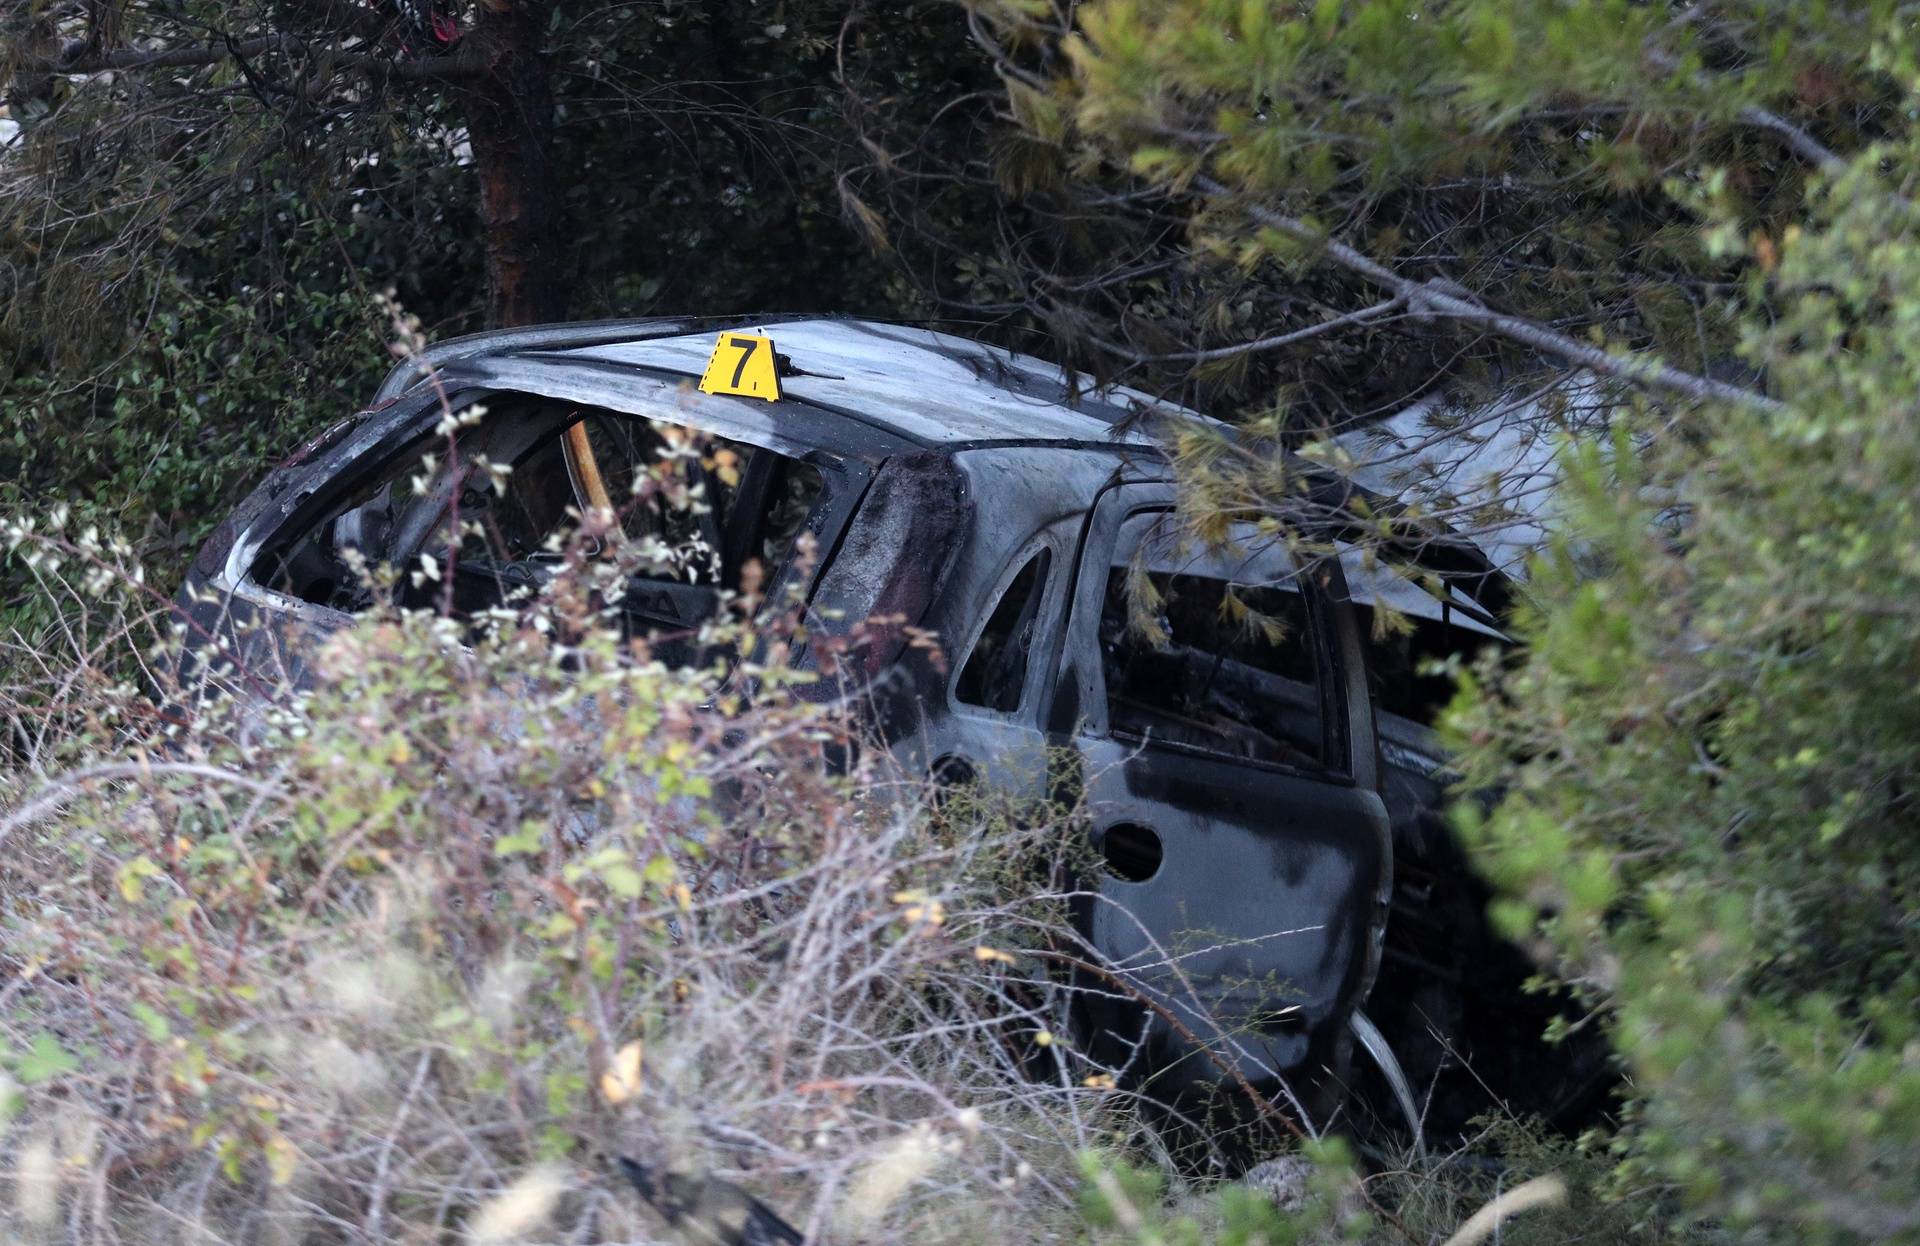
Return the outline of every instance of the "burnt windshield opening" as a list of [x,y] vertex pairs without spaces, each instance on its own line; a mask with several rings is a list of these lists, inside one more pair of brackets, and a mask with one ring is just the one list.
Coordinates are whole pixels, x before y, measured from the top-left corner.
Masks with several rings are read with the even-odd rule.
[[346,469],[363,478],[326,482],[335,499],[312,514],[295,516],[255,560],[249,574],[264,588],[336,611],[359,614],[384,596],[402,607],[442,609],[465,620],[528,601],[554,580],[590,513],[601,506],[599,543],[618,543],[636,559],[618,600],[608,602],[623,629],[633,634],[690,631],[714,616],[726,591],[767,592],[779,583],[829,492],[832,460],[817,454],[804,458],[642,417],[523,395],[494,394],[453,404],[438,429],[380,460]]

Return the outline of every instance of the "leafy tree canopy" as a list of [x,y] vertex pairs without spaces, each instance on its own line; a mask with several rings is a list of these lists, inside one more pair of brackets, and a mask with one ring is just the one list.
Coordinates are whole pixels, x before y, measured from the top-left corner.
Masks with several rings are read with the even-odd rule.
[[1017,310],[1072,345],[1090,368],[1181,390],[1216,410],[1289,404],[1296,427],[1373,418],[1446,377],[1458,384],[1568,362],[1606,368],[1606,351],[1637,353],[1630,371],[1668,395],[1698,396],[1753,379],[1735,355],[1746,259],[1701,246],[1702,214],[1714,211],[1770,238],[1803,215],[1807,177],[1905,125],[1899,60],[1912,12],[1898,5],[1538,3],[1524,2],[1251,4],[1220,0],[1072,5],[998,0],[970,5],[980,42],[993,50],[1004,85],[992,119],[976,113],[991,158],[873,175],[893,195],[902,238],[952,246],[929,187],[973,198],[1001,241],[955,271],[985,311]]

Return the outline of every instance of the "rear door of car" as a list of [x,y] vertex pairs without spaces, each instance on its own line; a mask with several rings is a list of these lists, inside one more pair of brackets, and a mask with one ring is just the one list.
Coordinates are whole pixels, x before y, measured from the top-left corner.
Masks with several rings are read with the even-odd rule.
[[1081,883],[1078,924],[1117,977],[1082,995],[1083,1026],[1097,1057],[1154,1079],[1157,1099],[1246,1083],[1319,1119],[1344,1063],[1346,1019],[1373,979],[1390,875],[1389,825],[1375,785],[1374,737],[1358,646],[1335,562],[1301,566],[1278,538],[1241,526],[1229,552],[1207,550],[1180,536],[1170,485],[1134,482],[1109,488],[1096,505],[1078,557],[1066,642],[1049,725],[1070,747],[1099,863]]

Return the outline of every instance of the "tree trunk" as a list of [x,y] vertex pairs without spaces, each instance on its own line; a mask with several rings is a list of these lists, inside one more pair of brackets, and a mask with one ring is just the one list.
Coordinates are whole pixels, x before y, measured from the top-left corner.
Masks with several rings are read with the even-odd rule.
[[490,326],[515,326],[557,320],[565,316],[568,292],[561,241],[562,204],[551,157],[554,108],[548,65],[540,49],[550,5],[539,0],[483,0],[467,40],[475,41],[484,70],[460,91],[481,195],[480,206],[487,279],[487,319]]

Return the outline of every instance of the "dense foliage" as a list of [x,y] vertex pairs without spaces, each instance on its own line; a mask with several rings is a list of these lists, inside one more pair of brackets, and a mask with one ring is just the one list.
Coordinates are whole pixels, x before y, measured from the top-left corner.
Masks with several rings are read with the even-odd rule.
[[1512,897],[1505,916],[1522,933],[1540,906],[1561,966],[1604,1010],[1635,1081],[1634,1119],[1622,1140],[1622,1189],[1674,1184],[1712,1214],[1770,1229],[1779,1240],[1911,1240],[1920,1233],[1920,932],[1913,923],[1920,892],[1914,788],[1920,777],[1920,630],[1913,499],[1920,480],[1920,393],[1912,325],[1920,309],[1920,219],[1907,199],[1919,168],[1911,142],[1875,150],[1816,196],[1815,223],[1783,241],[1763,280],[1780,318],[1751,327],[1748,347],[1788,409],[1703,413],[1692,437],[1652,436],[1642,451],[1582,459],[1572,477],[1576,505],[1567,536],[1539,566],[1525,660],[1463,699],[1454,723],[1477,777],[1510,793],[1473,834]]
[[[1573,1188],[1571,1210],[1529,1216],[1535,1240],[1920,1240],[1920,858],[1913,792],[1919,767],[1920,377],[1920,71],[1910,2],[1001,0],[889,6],[723,1],[582,7],[517,1],[449,10],[535,16],[553,98],[550,151],[570,315],[809,310],[935,317],[1236,416],[1251,436],[1180,447],[1198,526],[1287,513],[1301,479],[1271,451],[1299,447],[1341,466],[1353,451],[1323,438],[1434,397],[1427,435],[1524,430],[1565,443],[1557,525],[1512,620],[1524,652],[1469,672],[1450,724],[1472,790],[1459,822],[1500,893],[1499,919],[1581,994],[1628,1077],[1616,1129],[1568,1144],[1505,1121],[1484,1139],[1511,1171],[1401,1170],[1379,1155],[1361,1193],[1334,1147],[1296,1216],[1238,1192],[1199,1206],[1152,1168],[1096,1086],[1018,1101],[994,1050],[885,1028],[942,983],[988,1028],[1034,1023],[970,953],[987,886],[918,810],[824,783],[803,707],[741,707],[733,728],[766,727],[764,807],[735,821],[703,786],[739,745],[684,716],[701,688],[587,653],[585,683],[609,697],[592,739],[534,635],[456,660],[422,619],[393,618],[329,655],[338,681],[264,737],[213,719],[184,742],[141,718],[145,699],[117,681],[138,655],[86,595],[66,599],[26,534],[0,580],[12,767],[4,775],[9,894],[7,954],[31,966],[33,1012],[7,1015],[0,1108],[34,1124],[34,1165],[75,1137],[91,1148],[52,1189],[212,1158],[230,1181],[194,1228],[252,1227],[301,1199],[365,1234],[406,1221],[443,1230],[528,1171],[542,1216],[615,1216],[556,1169],[579,1137],[701,1147],[832,1217],[836,1183],[900,1157],[921,1200],[879,1199],[888,1230],[1006,1237],[1013,1222],[1130,1241],[1281,1241],[1334,1230],[1434,1240],[1516,1179],[1550,1169]],[[126,533],[161,584],[263,463],[362,399],[388,362],[385,288],[442,334],[486,319],[489,253],[463,100],[380,6],[42,3],[0,14],[0,73],[18,140],[0,150],[0,504],[13,520],[65,506],[64,543],[95,522]],[[802,1040],[820,1079],[888,1081],[884,1109],[745,1084],[765,1062],[718,1040],[776,1041],[760,1010],[843,974],[872,985],[857,1031]],[[816,979],[768,972],[760,883],[845,925]],[[594,1081],[639,1036],[683,1053],[661,1068],[667,1124],[636,1123]],[[1383,535],[1505,528],[1516,500],[1499,480],[1482,497],[1373,519]],[[608,833],[572,854],[522,828],[626,799],[661,843]],[[358,69],[279,46],[228,57],[219,40],[322,32],[367,28]],[[695,915],[686,905],[704,836],[767,855]],[[159,46],[217,48],[179,73],[48,71]],[[712,919],[714,990],[676,996],[681,933]],[[502,686],[547,744],[472,752],[501,718]],[[1089,1147],[1081,1212],[1044,1158]],[[387,973],[407,974],[418,1008],[366,1009]],[[299,1045],[341,1054],[319,1099]],[[880,822],[895,836],[835,858]],[[939,900],[945,930],[909,937]],[[166,1186],[124,1206],[158,1216]]]
[[[116,680],[85,652],[45,652],[8,665],[42,679],[0,687],[0,714],[29,731],[56,715],[20,767],[6,766],[0,883],[0,1120],[14,1231],[95,1234],[142,1242],[240,1240],[267,1231],[310,1242],[634,1240],[651,1231],[608,1157],[745,1181],[800,1222],[867,1237],[897,1223],[925,1241],[1003,1241],[1048,1219],[1071,1224],[1075,1152],[1108,1145],[1128,1114],[1112,1087],[1024,1073],[1056,1025],[1040,996],[1017,988],[1063,904],[1009,880],[1063,837],[1013,825],[986,807],[934,817],[877,749],[849,774],[820,762],[851,747],[847,715],[790,693],[805,677],[773,658],[749,670],[638,662],[611,630],[592,628],[592,592],[643,557],[603,538],[575,544],[555,589],[462,646],[444,617],[382,610],[324,647],[311,693],[155,715],[146,690]],[[154,645],[162,623],[113,544],[60,514],[8,525],[7,543],[47,587],[125,628],[124,644]],[[719,650],[749,650],[757,636],[741,616],[708,631]]]
[[[302,17],[279,5],[130,3],[27,5],[0,14],[0,89],[17,132],[0,157],[0,498],[19,507],[65,502],[141,536],[143,554],[166,579],[267,459],[363,402],[391,360],[377,296],[388,289],[438,337],[487,326],[479,178],[455,87],[420,75],[455,56],[411,44],[394,6],[320,6]],[[893,6],[844,31],[845,5],[787,3],[776,17],[724,0],[712,3],[549,9],[545,50],[554,94],[552,148],[566,313],[577,317],[827,310],[890,315],[914,310],[913,292],[844,225],[837,171],[853,141],[841,118],[841,76],[868,95],[937,97],[956,73],[944,56],[964,25],[945,4]],[[372,79],[292,53],[82,75],[35,73],[36,57],[132,57],[146,49],[193,52],[290,32],[305,38],[344,33],[362,39],[388,75]],[[0,583],[11,618],[32,614],[31,591],[18,579]]]
[[973,129],[956,138],[953,121],[869,180],[886,190],[894,237],[927,267],[948,251],[973,249],[943,291],[949,305],[1045,325],[1053,348],[1100,372],[1179,391],[1212,410],[1262,410],[1283,401],[1293,430],[1374,419],[1447,378],[1467,380],[1536,367],[1541,348],[1403,297],[1333,259],[1322,232],[1394,272],[1581,342],[1656,353],[1693,375],[1739,376],[1732,350],[1744,295],[1738,263],[1697,246],[1697,216],[1671,184],[1695,186],[1716,168],[1748,226],[1775,228],[1798,217],[1808,175],[1902,124],[1897,81],[1865,55],[1875,39],[1899,40],[1911,15],[1897,5],[1536,3],[1514,2],[1269,4],[1192,0],[1175,3],[975,3],[1006,86],[994,109],[1015,131],[954,103]]

